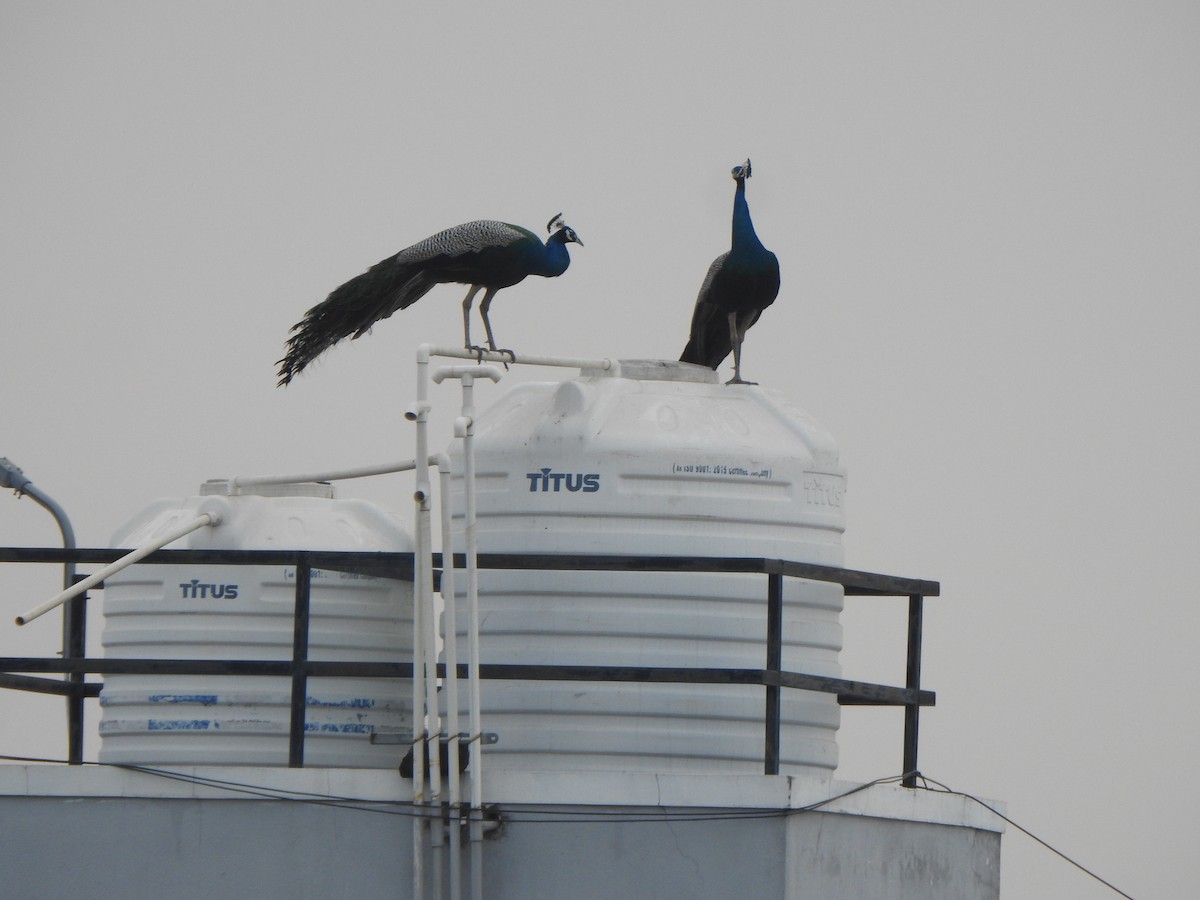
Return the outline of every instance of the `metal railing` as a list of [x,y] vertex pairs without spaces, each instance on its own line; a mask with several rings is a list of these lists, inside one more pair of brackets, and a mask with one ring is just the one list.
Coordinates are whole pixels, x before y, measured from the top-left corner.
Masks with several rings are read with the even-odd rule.
[[[903,765],[906,786],[916,786],[920,708],[935,705],[935,694],[920,687],[924,598],[941,594],[938,582],[775,559],[655,556],[481,553],[478,557],[479,569],[762,574],[765,578],[764,666],[760,668],[523,665],[480,663],[480,679],[698,684],[736,684],[764,687],[764,774],[778,774],[780,761],[780,717],[782,690],[795,689],[835,694],[842,705],[904,706]],[[62,657],[0,657],[0,687],[68,697],[68,763],[83,763],[84,698],[99,697],[103,683],[86,680],[85,675],[191,675],[284,676],[292,679],[288,766],[303,767],[307,678],[313,677],[412,678],[413,662],[358,662],[309,660],[308,653],[312,569],[343,571],[407,581],[414,579],[414,556],[408,553],[271,550],[159,550],[145,557],[141,565],[201,564],[294,566],[296,570],[293,649],[291,660],[96,659],[86,657],[86,594],[64,604],[64,643]],[[783,585],[785,577],[840,584],[847,596],[908,597],[906,682],[900,687],[782,670]],[[0,548],[0,563],[110,564],[127,551],[103,549]],[[439,574],[444,562],[440,554],[433,554],[433,566]],[[465,679],[469,666],[458,664],[458,676]],[[458,570],[466,561],[456,553],[453,564]],[[438,677],[445,677],[445,665],[437,666]],[[58,680],[47,675],[66,675],[68,680]]]

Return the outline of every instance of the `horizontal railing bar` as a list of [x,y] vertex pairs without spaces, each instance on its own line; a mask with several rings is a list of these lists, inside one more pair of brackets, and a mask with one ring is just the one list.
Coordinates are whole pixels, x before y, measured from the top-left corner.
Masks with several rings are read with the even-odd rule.
[[303,661],[297,664],[290,660],[232,660],[164,659],[76,658],[0,658],[0,672],[72,673],[78,674],[233,675],[290,676],[298,671],[309,676],[340,677],[381,677],[412,678],[412,664],[400,662]]
[[[172,564],[183,562],[207,564],[295,565],[298,553],[307,554],[314,568],[332,568],[336,565],[376,568],[395,566],[411,569],[413,554],[387,551],[355,551],[215,549],[162,549],[148,555],[141,563]],[[71,562],[90,564],[112,562],[128,553],[128,549],[96,548],[80,548],[76,549],[4,547],[0,549],[0,562],[56,563]]]
[[[706,573],[779,573],[786,576],[842,584],[849,595],[908,596],[939,596],[939,582],[770,558],[660,556],[600,554],[542,554],[480,553],[478,565],[483,569],[509,570],[652,571]],[[412,579],[412,553],[357,551],[307,551],[312,567],[333,570],[360,571],[408,580]],[[295,565],[297,550],[232,550],[205,549],[201,550],[160,550],[146,557],[144,564],[228,564]],[[0,548],[0,562],[53,563],[111,563],[128,551],[116,549],[10,548]],[[466,567],[464,554],[455,554],[455,566]],[[442,567],[442,555],[434,553],[434,566]]]
[[518,664],[481,664],[480,675],[485,679],[571,681],[611,681],[653,683],[741,684],[759,686],[777,686],[863,698],[873,703],[888,705],[934,705],[936,695],[929,691],[912,692],[908,689],[828,677],[750,668],[654,667],[526,665]]
[[[478,557],[478,566],[482,569],[617,571],[666,571],[671,572],[773,574],[843,584],[850,595],[910,596],[914,594],[937,597],[941,592],[939,582],[769,558],[651,556],[595,554],[549,554],[481,553]],[[455,554],[454,559],[457,568],[465,568],[465,555]],[[440,568],[443,564],[441,554],[434,554],[434,565]]]
[[766,560],[771,567],[768,571],[777,571],[786,576],[825,581],[833,581],[844,585],[847,594],[856,595],[874,594],[887,596],[898,595],[910,596],[914,594],[925,596],[938,596],[940,592],[940,582],[916,579],[786,560]]
[[[764,685],[763,669],[730,669],[695,667],[580,666],[560,665],[498,664],[482,663],[480,667],[480,677],[484,679],[547,681],[587,681],[602,682],[609,681],[643,683],[687,683]],[[461,678],[466,676],[466,666],[460,666]]]
[[[845,698],[843,705],[910,705],[935,706],[936,694],[931,691],[895,687],[863,682],[786,672],[781,672],[778,679],[781,686],[792,688],[838,694],[840,703]],[[772,682],[772,673],[768,673],[767,684]]]
[[[868,706],[872,707],[889,706],[903,706],[914,705],[910,699],[878,699],[880,698],[848,694],[839,694],[838,699],[839,704],[845,706]],[[915,695],[918,699],[915,705],[922,706],[936,706],[936,692],[921,689]],[[898,696],[906,698],[914,696],[906,688],[894,688],[890,690],[901,692]]]
[[[934,705],[935,695],[928,691],[913,692],[903,688],[790,672],[774,673],[764,669],[737,668],[531,665],[526,664],[481,664],[480,677],[486,680],[569,681],[649,683],[772,685],[828,693],[883,705]],[[412,678],[412,664],[399,662],[360,662],[338,661],[189,660],[62,658],[0,658],[0,672],[113,674],[290,676],[296,672],[319,677],[379,677]],[[26,688],[0,681],[0,686],[37,691],[37,687]],[[466,678],[467,665],[458,666],[459,677]],[[438,664],[438,675],[445,676],[445,665]],[[48,679],[36,679],[40,684]]]
[[[759,558],[696,557],[678,556],[595,554],[570,554],[479,553],[478,564],[480,569],[513,570],[582,571],[685,572],[766,573],[766,560]],[[456,568],[466,567],[464,554],[455,554]],[[435,565],[441,565],[440,555],[434,554]]]
[[92,697],[99,696],[101,685],[97,683],[86,684],[34,676],[0,673],[0,688],[12,689],[27,692],[49,694],[69,697],[73,696]]

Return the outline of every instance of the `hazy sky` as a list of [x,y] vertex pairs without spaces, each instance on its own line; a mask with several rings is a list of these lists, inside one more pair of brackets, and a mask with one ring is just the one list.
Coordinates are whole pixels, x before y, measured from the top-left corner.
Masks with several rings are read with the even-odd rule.
[[[1200,6],[1189,2],[791,3],[490,3],[486,5],[235,3],[0,3],[0,449],[69,511],[82,546],[105,546],[117,525],[156,497],[191,495],[206,478],[358,465],[411,456],[411,431],[401,414],[414,395],[413,349],[423,341],[458,341],[460,289],[442,287],[362,340],[337,348],[285,391],[272,374],[289,325],[337,284],[432,231],[475,218],[499,218],[539,230],[560,209],[585,242],[562,279],[534,279],[500,294],[491,317],[501,343],[529,353],[674,359],[682,349],[696,292],[711,259],[728,248],[733,163],[753,158],[748,197],[759,235],[781,260],[783,291],[746,342],[745,375],[784,392],[836,435],[849,473],[847,566],[942,581],[943,597],[928,604],[924,678],[939,700],[922,718],[921,769],[956,788],[1006,802],[1013,818],[1137,897],[1191,897],[1196,824],[1191,776],[1200,733],[1198,706],[1200,597],[1190,577],[1200,533],[1200,353]],[[902,602],[849,600],[844,673],[851,678],[901,683]],[[1004,898],[1113,896],[1013,830],[1003,842]],[[846,709],[838,777],[863,781],[900,772],[900,713]],[[0,654],[53,653],[58,623],[52,617],[21,630],[2,623],[55,591],[58,571],[0,574]],[[0,753],[63,754],[57,700],[0,695]],[[57,545],[54,521],[30,500],[0,495],[0,545]],[[410,483],[388,478],[346,484],[340,493],[406,510]]]

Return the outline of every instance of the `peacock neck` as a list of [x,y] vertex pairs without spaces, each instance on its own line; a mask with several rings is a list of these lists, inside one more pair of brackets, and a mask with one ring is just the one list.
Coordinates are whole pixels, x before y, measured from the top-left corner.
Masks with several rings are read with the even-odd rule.
[[732,244],[733,248],[744,247],[750,248],[762,246],[756,234],[750,215],[745,192],[745,179],[738,179],[736,188],[733,208],[732,225]]
[[540,263],[538,274],[549,277],[555,277],[564,273],[570,264],[570,260],[565,241],[565,232],[561,230],[551,235],[547,240],[544,246]]

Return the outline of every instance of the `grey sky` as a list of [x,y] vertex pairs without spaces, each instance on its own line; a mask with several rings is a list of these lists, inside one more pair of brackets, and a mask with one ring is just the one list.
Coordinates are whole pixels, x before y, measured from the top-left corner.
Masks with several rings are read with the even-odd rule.
[[[943,581],[943,596],[928,608],[925,676],[940,702],[923,716],[922,769],[950,786],[1007,802],[1010,815],[1137,897],[1187,897],[1186,862],[1198,835],[1186,788],[1200,731],[1195,699],[1200,600],[1190,578],[1200,504],[1197,335],[1200,330],[1200,7],[1186,2],[622,4],[491,3],[479,8],[389,4],[61,3],[0,4],[0,381],[5,391],[0,450],[68,509],[83,546],[104,546],[118,524],[155,497],[192,494],[205,478],[371,463],[412,454],[402,411],[414,395],[413,351],[421,341],[458,341],[460,289],[441,287],[358,342],[338,347],[285,391],[272,376],[288,327],[331,289],[385,256],[448,225],[487,216],[538,229],[560,209],[585,242],[562,279],[534,279],[499,294],[491,315],[500,342],[530,353],[677,358],[706,266],[728,246],[733,163],[754,159],[747,195],[759,234],[783,267],[781,296],[746,340],[745,375],[786,393],[836,435],[849,471],[847,565]],[[886,601],[851,600],[843,668],[849,678],[899,682],[902,610]],[[1004,897],[1112,896],[1014,831],[1004,839]],[[841,778],[867,780],[900,770],[899,714],[849,709],[843,716]],[[0,653],[53,653],[54,621],[18,630],[3,622],[54,591],[56,572],[4,578]],[[61,754],[54,702],[1,695],[3,753]],[[52,519],[30,501],[0,496],[0,545],[58,543]],[[405,509],[408,482],[377,478],[341,491]]]

